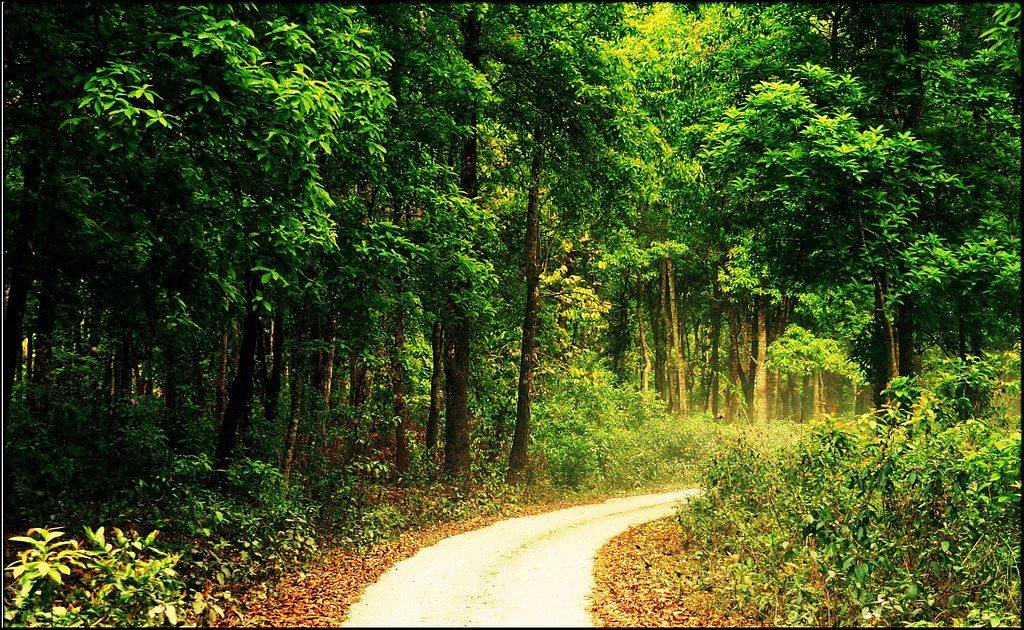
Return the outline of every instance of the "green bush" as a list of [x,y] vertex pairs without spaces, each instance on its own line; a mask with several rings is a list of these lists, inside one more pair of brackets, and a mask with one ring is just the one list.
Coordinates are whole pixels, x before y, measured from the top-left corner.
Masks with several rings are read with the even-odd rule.
[[699,552],[695,556],[713,581],[726,584],[727,600],[755,618],[777,624],[847,625],[966,624],[1020,625],[1020,432],[1008,432],[974,418],[962,420],[958,402],[901,379],[889,394],[898,402],[882,411],[845,422],[825,420],[796,445],[773,451],[758,451],[741,438],[714,456],[704,477],[705,494],[678,513],[685,541]]
[[125,625],[178,625],[184,586],[175,569],[179,555],[166,553],[155,546],[156,530],[144,537],[126,534],[115,528],[111,537],[106,537],[102,527],[94,531],[87,529],[86,536],[91,546],[82,545],[77,540],[62,540],[65,532],[40,528],[29,529],[27,536],[12,536],[11,541],[27,545],[5,569],[12,579],[7,588],[15,593],[5,611],[5,619],[9,624],[34,626]]
[[571,488],[636,488],[661,483],[695,482],[699,464],[706,456],[722,428],[705,413],[682,418],[666,413],[663,402],[651,393],[645,396],[629,386],[614,386],[611,372],[592,365],[587,368],[570,367],[568,374],[549,379],[534,409],[533,452],[538,464],[553,485]]

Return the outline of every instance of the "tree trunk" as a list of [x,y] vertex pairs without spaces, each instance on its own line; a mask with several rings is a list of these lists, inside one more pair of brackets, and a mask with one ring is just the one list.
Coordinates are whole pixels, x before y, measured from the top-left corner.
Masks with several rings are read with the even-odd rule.
[[214,422],[218,429],[222,420],[227,398],[227,377],[228,355],[228,332],[221,335],[221,341],[215,386],[216,394],[216,399],[214,415]]
[[801,395],[801,403],[800,422],[807,422],[812,419],[814,412],[814,394],[811,373],[803,374],[802,380]]
[[265,416],[268,427],[273,427],[277,415],[282,383],[283,361],[283,343],[284,339],[283,312],[279,309],[272,320],[270,337],[271,345],[270,351],[271,359],[271,366],[265,394]]
[[674,389],[670,398],[673,402],[673,409],[677,414],[684,415],[688,412],[688,404],[685,377],[685,363],[676,296],[674,274],[674,265],[671,257],[666,256],[663,260],[665,270],[667,301],[667,311],[668,319],[666,323],[670,330],[670,336],[669,340],[672,363],[669,373],[675,373],[672,382]]
[[292,344],[292,360],[290,390],[290,412],[288,426],[286,431],[282,462],[282,474],[286,481],[289,479],[295,462],[296,448],[303,405],[304,390],[305,358],[304,353],[299,350],[296,344]]
[[439,422],[443,400],[444,373],[443,368],[443,332],[441,322],[436,320],[432,326],[431,344],[432,352],[432,369],[430,383],[430,401],[426,429],[426,449],[431,453],[436,449]]
[[28,397],[28,409],[39,420],[47,415],[49,408],[50,389],[52,385],[53,337],[56,320],[56,310],[55,289],[52,276],[47,276],[42,280],[38,294],[38,311],[35,327],[34,355],[31,384],[32,388]]
[[395,430],[395,473],[400,476],[408,473],[410,462],[409,446],[407,434],[409,422],[409,415],[405,397],[405,383],[406,377],[401,355],[405,344],[405,316],[403,308],[400,303],[394,310],[394,329],[389,368],[393,399],[393,412],[397,419],[397,424]]
[[5,309],[3,326],[4,330],[4,353],[3,358],[4,399],[3,416],[8,419],[13,382],[21,360],[21,354],[24,335],[24,319],[28,294],[31,282],[24,270],[14,267],[11,273],[11,279]]
[[759,295],[756,299],[757,319],[757,346],[754,370],[754,412],[752,420],[756,423],[766,423],[768,418],[768,386],[766,353],[768,344],[767,339],[766,304],[767,298]]
[[650,388],[650,377],[652,369],[650,351],[646,337],[644,323],[644,316],[642,304],[643,295],[646,291],[645,283],[642,283],[638,277],[636,288],[636,314],[638,330],[638,344],[642,359],[641,376],[641,392],[646,396]]
[[246,273],[247,312],[243,327],[241,340],[238,353],[238,368],[231,386],[222,422],[215,457],[217,470],[226,470],[233,457],[240,427],[247,425],[252,403],[255,366],[255,353],[260,331],[260,317],[254,300],[255,288],[255,273],[250,270]]
[[[464,307],[449,296],[446,303],[449,319],[444,329],[445,416],[444,472],[448,476],[468,479],[470,459],[469,448],[469,433],[468,384],[470,368],[470,329],[469,314],[464,311]],[[478,123],[477,103],[468,101],[461,117],[470,130],[461,147],[460,187],[464,195],[475,203],[478,195],[477,157]],[[481,15],[477,8],[471,7],[460,24],[463,40],[463,57],[478,72],[481,67]]]
[[662,282],[660,273],[657,285],[648,286],[648,311],[650,319],[652,337],[654,344],[654,364],[655,390],[667,400],[668,398],[668,377],[666,367],[665,328],[662,315]]
[[444,472],[447,476],[468,478],[470,460],[469,455],[469,422],[468,399],[469,345],[469,325],[467,320],[463,317],[452,321],[444,332],[445,416]]
[[909,377],[915,375],[914,318],[914,306],[909,296],[904,296],[897,308],[895,324],[898,350],[898,375]]
[[729,354],[728,358],[729,366],[729,391],[727,392],[726,421],[731,423],[735,421],[739,403],[739,394],[742,389],[742,384],[739,373],[740,369],[740,329],[740,324],[733,304],[729,304],[727,308],[727,323],[729,331]]
[[713,418],[719,418],[720,363],[720,347],[722,304],[722,293],[717,278],[717,272],[714,272],[713,281],[711,312],[710,351],[710,390],[709,394],[711,414]]
[[336,322],[333,316],[327,319],[324,334],[324,340],[327,345],[326,349],[321,353],[321,360],[319,368],[318,383],[320,397],[324,404],[325,408],[329,405],[330,395],[332,385],[335,354],[336,352]]
[[355,456],[360,431],[362,407],[369,398],[372,384],[370,373],[362,357],[353,350],[350,354],[350,382],[349,405],[352,410],[351,421],[349,428],[349,436],[344,457],[346,463],[351,462]]
[[516,419],[506,480],[513,484],[522,482],[525,469],[531,416],[531,393],[536,357],[535,344],[540,303],[539,266],[540,185],[543,148],[535,134],[535,146],[531,165],[524,245],[525,257],[526,295],[523,324],[516,415]]

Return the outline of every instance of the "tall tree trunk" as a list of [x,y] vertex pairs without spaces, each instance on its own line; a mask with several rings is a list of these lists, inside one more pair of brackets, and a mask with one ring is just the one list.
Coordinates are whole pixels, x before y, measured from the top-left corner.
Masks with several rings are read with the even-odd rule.
[[654,365],[655,389],[667,402],[669,393],[666,365],[665,328],[663,320],[663,309],[661,273],[657,284],[649,283],[647,295],[648,299],[648,311],[650,319],[652,337],[654,344]]
[[393,341],[390,356],[389,369],[393,399],[393,412],[398,420],[395,430],[395,473],[400,476],[405,474],[409,471],[410,459],[408,437],[409,415],[405,397],[406,377],[401,355],[405,344],[405,315],[403,307],[400,303],[395,309],[393,318],[394,322]]
[[282,374],[284,366],[283,359],[284,325],[283,313],[279,308],[271,323],[270,344],[271,366],[265,393],[265,416],[268,427],[273,427],[277,416],[282,382]]
[[644,323],[644,316],[642,303],[643,297],[646,292],[645,284],[638,277],[636,285],[636,314],[638,330],[638,344],[642,359],[641,376],[641,392],[645,395],[649,392],[650,386],[650,377],[652,368],[651,361],[650,350],[647,342]]
[[681,334],[675,287],[674,272],[672,257],[666,256],[663,260],[665,270],[667,301],[667,311],[668,319],[666,323],[670,330],[670,337],[669,342],[672,361],[670,372],[674,373],[672,398],[674,411],[681,415],[685,415],[688,411],[687,393],[685,379],[685,360],[683,354],[683,342]]
[[305,385],[304,380],[306,355],[299,349],[298,344],[293,343],[291,375],[290,389],[290,413],[285,438],[281,468],[283,476],[286,481],[290,478],[296,458],[296,448],[302,411]]
[[711,416],[718,419],[720,407],[719,400],[720,378],[720,345],[722,310],[722,293],[717,278],[717,272],[713,272],[713,286],[712,293],[710,342],[711,346],[710,367],[710,389],[709,393]]
[[729,336],[729,354],[728,358],[729,370],[727,400],[726,407],[726,421],[731,423],[735,421],[739,403],[739,395],[742,390],[742,384],[739,373],[740,369],[740,323],[736,313],[735,304],[729,303],[726,311]]
[[449,324],[444,333],[445,405],[444,471],[447,476],[454,477],[468,478],[470,460],[469,455],[468,369],[469,365],[469,324],[465,318],[459,318]]
[[369,370],[361,356],[353,350],[350,354],[350,382],[349,405],[352,410],[351,416],[352,420],[349,426],[349,438],[344,456],[344,462],[351,462],[355,456],[360,431],[362,407],[369,398],[372,385],[371,377]]
[[35,325],[34,357],[31,383],[32,389],[28,398],[29,411],[39,420],[47,415],[49,408],[50,391],[52,384],[53,342],[56,319],[56,309],[55,288],[52,276],[47,275],[41,281],[38,293],[38,313]]
[[914,325],[914,305],[909,296],[904,296],[897,308],[895,325],[898,351],[898,372],[900,376],[912,376],[916,373],[915,366]]
[[524,245],[525,257],[526,295],[523,324],[516,415],[516,419],[506,479],[510,483],[522,483],[525,469],[531,416],[531,393],[536,357],[535,344],[540,303],[539,231],[540,219],[540,185],[543,149],[535,133],[536,144],[531,164]]
[[814,412],[814,402],[815,400],[812,381],[812,375],[809,373],[803,375],[802,380],[800,422],[807,422],[812,419]]
[[426,447],[429,453],[433,453],[437,443],[439,421],[443,402],[444,373],[443,368],[443,330],[440,320],[433,322],[431,338],[432,358],[432,367],[430,383],[430,399],[426,430]]
[[219,428],[222,420],[227,398],[227,378],[228,356],[228,332],[222,334],[221,339],[217,370],[215,386],[216,394],[216,399],[214,415],[214,423]]
[[757,318],[757,348],[754,369],[754,405],[753,422],[758,423],[766,423],[768,418],[768,386],[766,353],[768,344],[767,339],[768,329],[766,319],[767,301],[765,296],[758,296],[756,300]]
[[317,383],[320,397],[326,409],[329,404],[332,385],[336,348],[336,319],[331,316],[326,319],[323,340],[327,345],[320,355]]
[[[469,315],[450,295],[446,303],[449,319],[446,323],[444,332],[445,406],[445,416],[444,472],[450,477],[461,477],[468,480],[470,458],[469,449],[469,434],[470,416],[468,406],[468,391],[470,348],[471,337]],[[460,187],[464,195],[475,203],[478,195],[477,152],[478,130],[478,112],[476,102],[468,102],[462,114],[463,120],[470,132],[461,145]],[[477,7],[471,7],[460,23],[463,40],[463,57],[478,72],[481,68],[481,15]]]
[[24,335],[24,319],[28,294],[31,282],[24,270],[19,266],[13,268],[5,309],[3,326],[4,330],[4,353],[3,357],[4,401],[3,414],[5,418],[9,417],[12,387],[15,375],[20,364],[22,347]]
[[260,334],[260,318],[255,302],[255,273],[249,269],[246,274],[247,311],[238,352],[238,368],[231,386],[221,425],[215,457],[217,470],[225,470],[233,458],[240,427],[247,425],[252,405],[255,368],[255,353]]

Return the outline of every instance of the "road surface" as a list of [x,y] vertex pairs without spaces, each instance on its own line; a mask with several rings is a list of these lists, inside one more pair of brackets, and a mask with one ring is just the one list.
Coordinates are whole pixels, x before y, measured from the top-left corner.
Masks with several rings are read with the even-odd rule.
[[481,529],[450,537],[393,566],[365,591],[361,599],[350,609],[345,626],[593,626],[586,605],[593,583],[594,555],[605,542],[633,525],[672,515],[677,504],[699,492],[695,489],[619,498],[597,504],[578,506],[537,515],[504,520]]

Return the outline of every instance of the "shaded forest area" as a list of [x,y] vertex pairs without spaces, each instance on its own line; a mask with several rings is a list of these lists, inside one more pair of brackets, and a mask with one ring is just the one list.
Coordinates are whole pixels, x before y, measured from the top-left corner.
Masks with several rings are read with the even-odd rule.
[[[20,623],[213,623],[230,611],[238,585],[268,580],[316,553],[317,540],[366,545],[397,530],[516,499],[525,487],[601,490],[681,483],[726,484],[699,471],[745,469],[724,445],[747,427],[788,445],[838,417],[916,436],[981,422],[996,437],[956,442],[1001,453],[1020,440],[1020,5],[574,4],[120,6],[119,4],[4,5],[4,534],[42,528],[6,548],[8,620]],[[988,515],[993,537],[1019,541],[1019,499]],[[95,565],[142,576],[130,592],[104,590]],[[1019,497],[1019,478],[1006,454],[994,494]],[[722,519],[742,508],[723,490],[704,509]],[[855,616],[875,592],[841,583]],[[847,616],[793,617],[775,610],[775,622],[850,623]],[[874,621],[935,619],[928,607]],[[958,450],[921,468],[940,472],[967,452]],[[899,470],[884,449],[870,451],[882,470]],[[950,524],[941,519],[914,533],[926,540]],[[894,489],[854,474],[869,494]],[[1019,575],[998,579],[1019,601]],[[981,527],[953,543],[976,544]],[[766,490],[749,479],[751,497]]]

